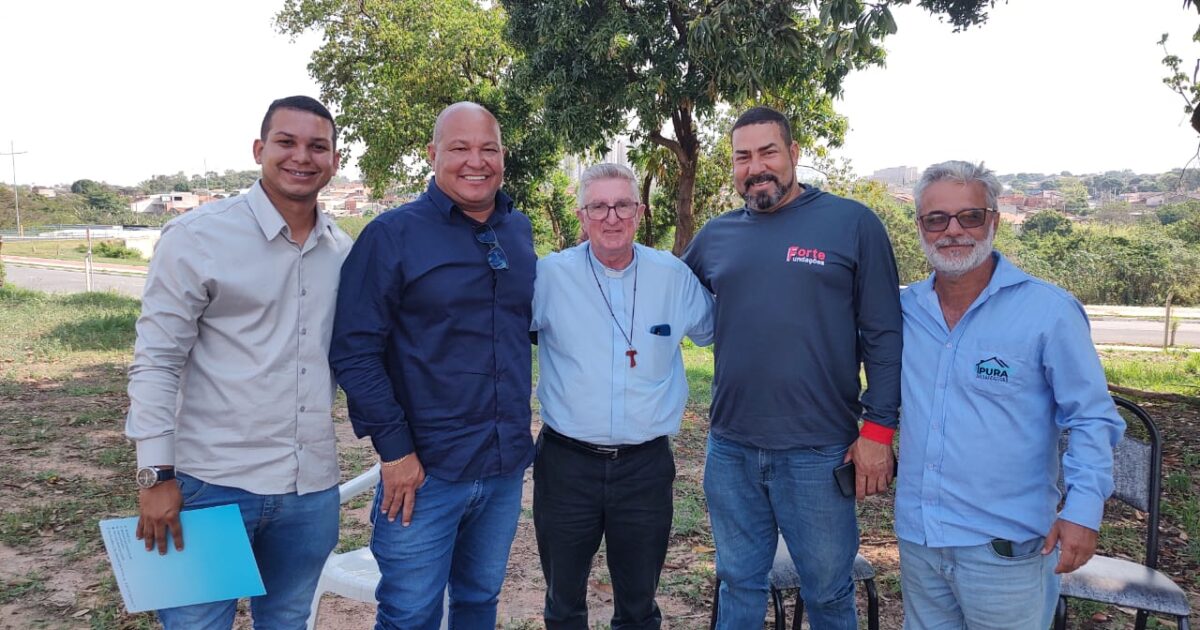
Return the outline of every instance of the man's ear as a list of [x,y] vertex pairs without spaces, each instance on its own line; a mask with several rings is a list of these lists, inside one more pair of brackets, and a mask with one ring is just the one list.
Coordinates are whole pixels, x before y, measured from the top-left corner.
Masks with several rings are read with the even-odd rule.
[[436,154],[436,148],[435,144],[431,142],[432,143],[427,144],[427,158],[431,166],[435,160]]
[[252,146],[252,150],[253,154],[256,164],[262,165],[261,157],[263,150],[265,146],[263,140],[259,139],[255,139]]

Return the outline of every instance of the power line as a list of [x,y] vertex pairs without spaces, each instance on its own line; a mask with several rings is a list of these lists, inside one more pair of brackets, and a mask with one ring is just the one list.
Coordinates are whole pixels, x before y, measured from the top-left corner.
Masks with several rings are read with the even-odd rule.
[[19,210],[19,201],[17,187],[17,181],[15,167],[15,159],[16,155],[20,155],[27,154],[27,151],[16,152],[10,139],[10,152],[6,153],[0,153],[0,156],[6,155],[11,156],[12,164],[13,189],[14,201],[14,208],[16,215],[18,237],[23,237],[23,232]]

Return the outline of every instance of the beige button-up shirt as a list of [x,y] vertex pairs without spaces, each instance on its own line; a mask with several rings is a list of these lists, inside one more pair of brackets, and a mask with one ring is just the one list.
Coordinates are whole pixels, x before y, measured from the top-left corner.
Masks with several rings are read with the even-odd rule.
[[340,480],[331,411],[336,388],[327,360],[341,266],[352,240],[323,214],[302,247],[291,240],[289,228],[257,182],[247,194],[208,204],[166,224],[147,276],[128,390],[131,403],[125,433],[136,442],[138,465],[168,465],[204,481],[260,494],[307,493],[327,489]]

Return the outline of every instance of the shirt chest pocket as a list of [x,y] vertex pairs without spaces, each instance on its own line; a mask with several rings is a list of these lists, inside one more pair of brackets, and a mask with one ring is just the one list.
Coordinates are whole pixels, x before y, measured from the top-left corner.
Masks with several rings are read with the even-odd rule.
[[1010,396],[1025,389],[1040,376],[1035,374],[1036,366],[1031,348],[1026,344],[983,344],[960,347],[956,363],[957,377],[966,384],[968,389],[987,395]]

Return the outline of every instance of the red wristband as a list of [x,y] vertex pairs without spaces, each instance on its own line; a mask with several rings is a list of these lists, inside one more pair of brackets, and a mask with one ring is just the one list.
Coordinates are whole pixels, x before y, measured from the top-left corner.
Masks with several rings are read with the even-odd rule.
[[860,436],[869,440],[891,446],[896,429],[883,426],[870,421],[864,420],[860,432]]

